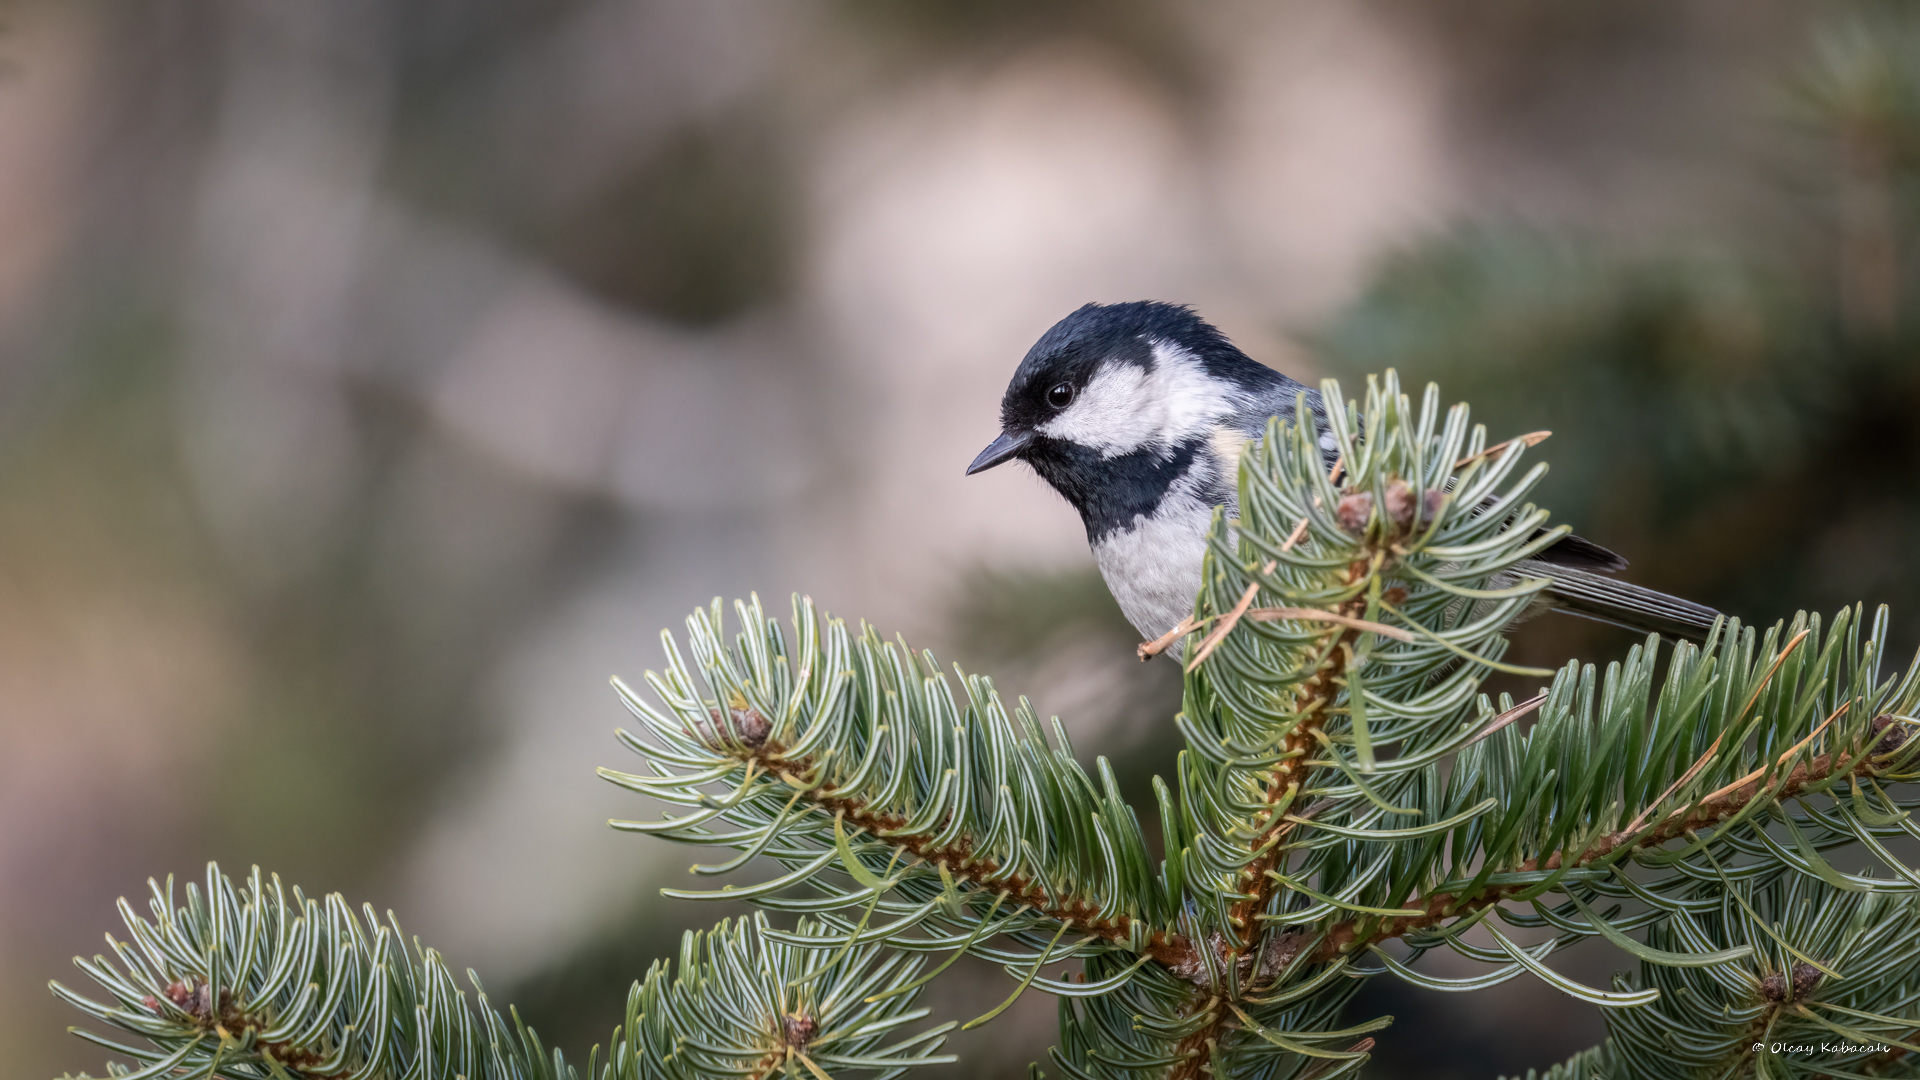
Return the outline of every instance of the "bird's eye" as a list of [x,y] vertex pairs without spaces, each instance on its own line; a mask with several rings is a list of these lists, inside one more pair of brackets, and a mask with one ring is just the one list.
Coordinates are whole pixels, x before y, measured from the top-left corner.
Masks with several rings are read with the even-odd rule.
[[1060,383],[1049,389],[1046,395],[1047,404],[1056,409],[1064,409],[1072,402],[1074,395],[1074,389],[1070,384]]

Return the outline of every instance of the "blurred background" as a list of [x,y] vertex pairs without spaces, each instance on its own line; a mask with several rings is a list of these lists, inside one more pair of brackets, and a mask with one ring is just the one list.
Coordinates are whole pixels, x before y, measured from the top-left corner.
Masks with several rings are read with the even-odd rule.
[[[1497,436],[1550,427],[1545,506],[1633,560],[1632,577],[1757,620],[1886,600],[1906,648],[1920,641],[1920,291],[1914,258],[1920,153],[1920,28],[1902,8],[1763,0],[1233,2],[1158,0],[327,0],[323,2],[16,0],[0,9],[0,961],[0,1055],[23,1077],[102,1067],[44,987],[113,925],[112,902],[151,876],[254,865],[386,909],[576,1054],[607,1035],[645,964],[730,909],[660,899],[691,856],[604,825],[650,812],[592,776],[623,761],[608,678],[659,666],[658,632],[714,596],[810,594],[831,610],[905,634],[1064,717],[1082,753],[1114,756],[1135,792],[1171,762],[1172,665],[1139,665],[1070,510],[1022,469],[960,475],[995,430],[998,393],[1030,341],[1079,303],[1154,297],[1195,303],[1257,357],[1310,381],[1389,368],[1472,403]],[[1491,997],[1371,991],[1365,1009],[1395,1012],[1374,1076],[1477,1077],[1547,1065],[1601,1036],[1592,1011],[1520,982]],[[962,1043],[957,1075],[1023,1075],[1053,1031],[1052,1003],[1040,995]],[[1553,617],[1523,627],[1516,655],[1531,663],[1618,656],[1631,637]],[[975,968],[939,985],[935,1008],[964,1020],[1008,991],[1004,975]],[[1599,982],[1615,960],[1574,956],[1568,972]]]

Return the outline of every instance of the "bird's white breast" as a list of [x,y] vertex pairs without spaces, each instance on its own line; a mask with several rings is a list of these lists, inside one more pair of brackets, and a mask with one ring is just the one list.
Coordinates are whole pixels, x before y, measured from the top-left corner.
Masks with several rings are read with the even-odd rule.
[[1169,493],[1153,515],[1137,517],[1132,528],[1111,532],[1093,546],[1093,554],[1107,584],[1126,617],[1147,640],[1159,637],[1190,614],[1199,588],[1212,507],[1188,490],[1177,489]]

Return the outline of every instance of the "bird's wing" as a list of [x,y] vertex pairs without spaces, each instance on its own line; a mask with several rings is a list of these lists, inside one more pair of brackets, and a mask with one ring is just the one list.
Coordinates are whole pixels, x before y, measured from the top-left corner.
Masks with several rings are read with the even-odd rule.
[[[1546,596],[1552,609],[1640,631],[1696,641],[1702,641],[1721,613],[1706,606],[1605,576],[1627,568],[1629,562],[1615,551],[1571,533],[1515,570],[1550,578]],[[1217,429],[1213,441],[1230,478],[1236,473],[1241,454],[1264,435],[1269,417],[1276,415],[1291,419],[1301,391],[1320,422],[1322,453],[1330,469],[1337,458],[1337,449],[1325,423],[1324,409],[1318,393],[1290,379],[1264,393]]]
[[1238,438],[1236,453],[1231,458],[1236,467],[1239,455],[1249,444],[1257,444],[1264,436],[1270,419],[1275,416],[1292,422],[1300,395],[1305,394],[1305,404],[1316,417],[1321,452],[1330,469],[1337,457],[1337,446],[1327,424],[1323,403],[1318,392],[1284,376],[1277,376],[1274,384],[1249,397],[1238,410],[1226,418],[1217,430],[1216,449],[1220,449],[1220,440]]
[[1570,534],[1539,554],[1539,561],[1561,567],[1606,573],[1614,573],[1626,568],[1629,564],[1626,558],[1598,544],[1577,535]]

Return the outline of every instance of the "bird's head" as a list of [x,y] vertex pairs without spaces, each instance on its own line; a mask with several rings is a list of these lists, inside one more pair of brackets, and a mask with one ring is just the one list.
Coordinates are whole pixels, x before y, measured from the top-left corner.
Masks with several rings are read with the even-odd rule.
[[1141,466],[1164,464],[1215,438],[1222,422],[1280,380],[1278,374],[1249,359],[1217,330],[1186,307],[1154,301],[1109,305],[1087,304],[1053,326],[1032,346],[1012,377],[1001,403],[1002,432],[967,468],[969,476],[1013,459],[1025,460],[1071,499],[1084,474],[1130,461]]

